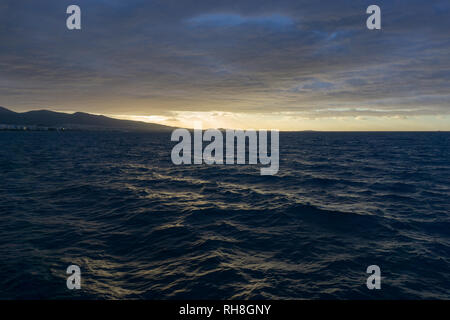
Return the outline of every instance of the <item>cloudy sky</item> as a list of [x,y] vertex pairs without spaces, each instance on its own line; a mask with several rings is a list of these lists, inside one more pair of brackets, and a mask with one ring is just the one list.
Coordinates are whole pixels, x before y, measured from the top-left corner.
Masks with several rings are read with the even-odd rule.
[[[204,127],[271,128],[288,130],[450,130],[450,1],[382,0],[291,0],[70,0],[0,0],[0,105],[18,111],[48,109],[66,112],[81,111],[118,117],[192,127],[196,120],[202,120]],[[69,31],[66,27],[67,7],[73,4],[80,5],[82,13],[82,31]],[[382,30],[367,30],[366,25],[366,8],[372,4],[380,5],[382,13]]]

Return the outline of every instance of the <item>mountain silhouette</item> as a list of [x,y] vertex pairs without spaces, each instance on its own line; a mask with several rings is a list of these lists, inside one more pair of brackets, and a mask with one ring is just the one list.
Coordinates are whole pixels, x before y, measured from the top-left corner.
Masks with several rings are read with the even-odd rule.
[[100,115],[95,115],[81,112],[77,112],[72,114],[45,110],[39,110],[20,113],[15,112],[0,106],[0,125],[12,125],[33,126],[59,128],[82,130],[108,130],[131,131],[170,131],[175,128],[157,124],[136,121],[115,119]]

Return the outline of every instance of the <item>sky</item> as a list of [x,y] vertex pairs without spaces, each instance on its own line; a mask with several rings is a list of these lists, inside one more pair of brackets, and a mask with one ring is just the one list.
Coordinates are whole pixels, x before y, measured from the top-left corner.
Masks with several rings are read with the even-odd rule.
[[[196,121],[202,121],[204,127],[256,129],[305,130],[450,130],[450,1],[381,0],[278,0],[274,1],[258,0],[69,0],[0,0],[0,105],[18,112],[41,109],[69,112],[79,111],[177,126],[192,127]],[[366,26],[366,8],[373,3],[381,8],[381,30],[368,30]],[[66,26],[66,8],[74,4],[81,8],[81,30],[68,30]]]

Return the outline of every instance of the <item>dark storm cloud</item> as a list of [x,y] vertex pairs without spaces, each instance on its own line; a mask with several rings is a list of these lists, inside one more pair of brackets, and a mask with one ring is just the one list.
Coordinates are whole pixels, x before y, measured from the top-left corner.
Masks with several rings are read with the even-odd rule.
[[[382,9],[382,31],[370,31],[365,27],[366,9],[373,1],[244,1],[216,1],[206,0],[184,1],[101,0],[93,1],[42,1],[6,0],[0,6],[0,105],[23,107],[48,106],[71,109],[75,106],[85,111],[109,113],[118,112],[150,112],[162,114],[171,110],[262,112],[298,112],[313,116],[381,114],[416,115],[449,114],[450,43],[448,35],[450,28],[449,6],[447,1],[375,1]],[[77,3],[82,9],[82,31],[70,31],[65,28],[66,7]]]

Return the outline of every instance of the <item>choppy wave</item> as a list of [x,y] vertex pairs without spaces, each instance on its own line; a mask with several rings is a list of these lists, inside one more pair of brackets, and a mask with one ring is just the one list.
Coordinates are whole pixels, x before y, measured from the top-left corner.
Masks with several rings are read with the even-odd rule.
[[[280,137],[280,173],[276,176],[260,176],[258,166],[173,166],[170,160],[171,142],[166,134],[46,132],[2,132],[0,136],[2,151],[0,155],[1,180],[0,191],[0,298],[217,299],[321,299],[450,298],[450,203],[450,133],[282,133]],[[69,264],[78,264],[82,270],[82,291],[67,291],[65,270]],[[382,291],[369,291],[366,286],[366,267],[373,264],[380,265],[382,272]]]

